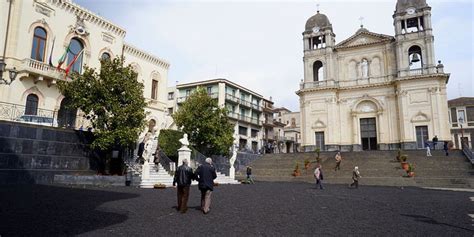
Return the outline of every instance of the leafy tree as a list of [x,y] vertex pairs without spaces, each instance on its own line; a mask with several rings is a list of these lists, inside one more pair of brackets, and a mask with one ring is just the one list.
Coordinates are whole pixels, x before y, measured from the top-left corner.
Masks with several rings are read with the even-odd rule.
[[115,146],[127,147],[134,144],[145,125],[145,108],[146,104],[143,94],[143,84],[137,81],[137,75],[132,69],[130,65],[124,66],[124,58],[116,58],[112,60],[102,60],[99,74],[95,69],[86,67],[83,74],[72,73],[72,81],[68,82],[59,81],[58,87],[62,94],[70,100],[68,107],[72,109],[80,109],[86,114],[94,130],[94,140],[91,144],[93,148],[97,148],[101,150],[108,150]]
[[183,137],[183,132],[174,130],[166,129],[160,131],[160,136],[159,134],[158,142],[160,145],[161,150],[173,161],[176,162],[178,161],[178,149],[181,148],[181,144],[178,140]]
[[225,155],[228,153],[233,141],[233,125],[228,121],[227,114],[227,110],[218,106],[217,100],[210,97],[204,88],[198,87],[186,100],[172,116],[178,127],[185,127],[181,130],[188,134],[188,138],[191,144],[200,152],[207,156],[220,154]]

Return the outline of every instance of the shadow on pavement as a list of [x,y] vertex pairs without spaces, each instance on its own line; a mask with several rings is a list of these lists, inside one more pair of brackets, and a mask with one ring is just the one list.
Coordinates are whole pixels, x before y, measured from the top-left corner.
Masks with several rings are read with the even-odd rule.
[[426,216],[418,215],[400,214],[403,216],[410,217],[414,219],[414,221],[437,225],[442,225],[447,226],[452,228],[456,228],[464,230],[472,231],[473,230],[462,227],[453,225],[447,223],[439,222],[432,218]]
[[128,199],[140,196],[135,194],[105,191],[57,186],[35,185],[17,185],[13,186],[0,186],[0,232],[0,236],[54,236],[75,235],[99,229],[126,221],[128,216],[124,209],[108,209],[100,206],[105,203],[123,199]]

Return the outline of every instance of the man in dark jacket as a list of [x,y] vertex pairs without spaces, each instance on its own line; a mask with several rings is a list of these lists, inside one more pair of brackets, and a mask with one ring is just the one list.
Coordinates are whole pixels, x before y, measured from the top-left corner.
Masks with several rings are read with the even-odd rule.
[[173,186],[177,185],[178,183],[177,189],[178,207],[178,211],[182,212],[180,213],[185,213],[187,210],[187,205],[189,194],[190,187],[192,180],[194,176],[192,169],[188,166],[188,162],[185,158],[182,165],[178,167],[178,168],[175,173],[173,182]]
[[199,166],[196,171],[196,176],[199,183],[198,187],[201,192],[201,210],[202,210],[204,214],[206,214],[210,211],[211,195],[211,194],[213,190],[214,181],[213,181],[217,176],[215,169],[212,165],[212,159],[210,158],[206,158],[205,163]]

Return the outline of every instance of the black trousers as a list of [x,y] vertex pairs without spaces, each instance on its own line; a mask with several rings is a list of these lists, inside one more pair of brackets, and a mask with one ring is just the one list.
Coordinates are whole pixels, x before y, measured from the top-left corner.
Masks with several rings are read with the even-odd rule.
[[190,188],[189,186],[179,186],[178,184],[177,191],[178,207],[178,211],[183,212],[183,213],[187,211],[187,204],[189,196],[189,192]]

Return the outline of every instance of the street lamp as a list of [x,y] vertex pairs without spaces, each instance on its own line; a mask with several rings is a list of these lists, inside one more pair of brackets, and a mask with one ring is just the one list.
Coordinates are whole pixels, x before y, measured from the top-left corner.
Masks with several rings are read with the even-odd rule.
[[15,80],[18,72],[17,71],[15,67],[13,69],[9,69],[9,77],[10,81],[8,81],[3,78],[3,72],[7,71],[6,70],[6,64],[4,60],[2,58],[0,61],[0,84],[4,84],[9,85]]
[[463,129],[463,125],[464,121],[463,117],[459,117],[458,121],[459,121],[461,129],[461,140],[460,138],[461,144],[461,149],[465,148],[464,147],[463,136],[464,138]]

